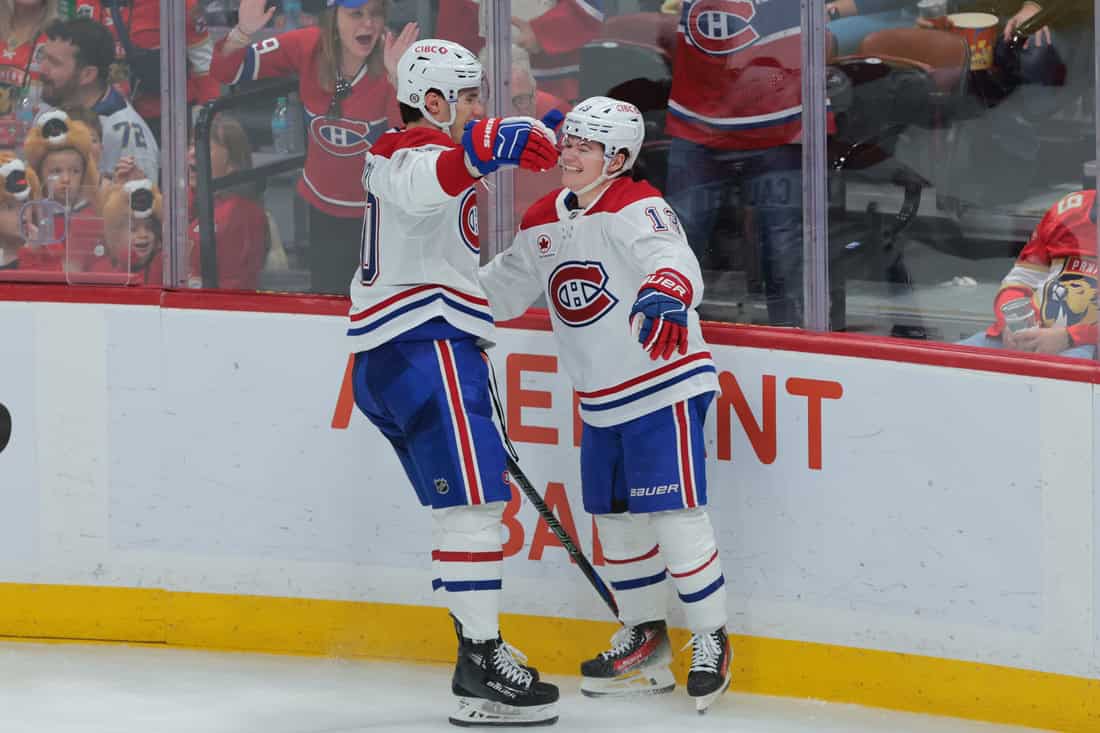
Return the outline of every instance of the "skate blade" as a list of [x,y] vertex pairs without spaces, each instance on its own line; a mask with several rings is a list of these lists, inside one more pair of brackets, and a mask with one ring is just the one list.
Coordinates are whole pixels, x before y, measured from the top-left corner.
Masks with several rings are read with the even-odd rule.
[[589,697],[628,696],[664,694],[675,689],[675,681],[669,667],[652,668],[635,670],[615,678],[598,678],[582,677],[580,688],[582,694]]
[[449,716],[449,720],[452,724],[462,727],[487,726],[505,726],[518,727],[550,725],[556,722],[558,718],[557,703],[528,707],[514,706],[481,698],[458,697],[459,709]]
[[726,675],[723,684],[713,692],[695,698],[697,713],[701,715],[705,714],[711,705],[719,699],[728,689],[730,685],[732,677],[731,672],[727,669]]

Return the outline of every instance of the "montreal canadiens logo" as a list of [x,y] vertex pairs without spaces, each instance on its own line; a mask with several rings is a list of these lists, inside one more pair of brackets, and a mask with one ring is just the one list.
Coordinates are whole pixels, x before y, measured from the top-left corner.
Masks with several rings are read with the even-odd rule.
[[760,37],[750,24],[756,13],[754,4],[749,0],[699,0],[693,4],[687,14],[685,30],[689,43],[708,54],[715,55],[728,55],[749,46]]
[[593,323],[607,313],[618,303],[618,299],[607,289],[608,275],[602,264],[594,261],[571,261],[559,265],[549,276],[549,293],[553,308],[560,320],[568,326],[577,327]]
[[313,118],[310,123],[310,131],[313,138],[321,148],[330,154],[339,157],[361,156],[367,152],[373,143],[385,131],[385,122],[369,123],[341,118],[319,116]]
[[459,226],[460,234],[466,246],[475,254],[479,253],[480,249],[478,221],[478,211],[476,190],[472,188],[464,194],[460,207],[460,219]]

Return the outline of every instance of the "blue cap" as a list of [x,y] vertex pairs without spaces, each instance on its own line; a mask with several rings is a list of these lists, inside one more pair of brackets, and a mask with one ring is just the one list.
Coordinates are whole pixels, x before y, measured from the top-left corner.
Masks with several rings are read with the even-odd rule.
[[327,0],[326,5],[328,7],[332,7],[337,6],[355,9],[367,4],[371,0]]

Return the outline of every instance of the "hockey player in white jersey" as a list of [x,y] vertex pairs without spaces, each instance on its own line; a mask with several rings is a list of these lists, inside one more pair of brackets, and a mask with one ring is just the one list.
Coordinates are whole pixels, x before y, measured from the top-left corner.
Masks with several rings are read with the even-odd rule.
[[716,369],[703,339],[696,308],[702,297],[701,271],[672,210],[655,187],[626,175],[636,161],[644,136],[644,122],[636,106],[606,97],[594,97],[581,102],[565,117],[561,159],[563,188],[542,198],[527,211],[513,245],[481,269],[481,280],[497,320],[518,317],[541,293],[546,295],[561,360],[578,392],[583,429],[581,445],[582,491],[586,510],[594,514],[606,562],[605,572],[617,598],[623,628],[613,636],[611,648],[582,664],[582,692],[591,696],[670,692],[674,687],[665,609],[666,579],[670,574],[693,636],[688,691],[702,712],[729,687],[731,653],[725,627],[727,620],[724,583],[714,532],[707,515],[703,423],[717,386]]
[[532,725],[553,723],[557,718],[558,688],[545,682],[499,634],[498,613],[501,584],[503,509],[511,494],[502,439],[493,422],[486,361],[478,340],[492,338],[494,320],[478,280],[479,250],[475,183],[504,164],[545,171],[557,163],[553,134],[531,118],[474,119],[483,113],[479,97],[483,68],[467,49],[445,40],[418,40],[402,55],[398,67],[398,98],[405,127],[382,135],[367,153],[363,182],[367,193],[361,264],[352,281],[349,335],[355,355],[353,385],[356,404],[392,444],[422,504],[433,508],[432,588],[443,597],[454,619],[460,647],[451,688],[460,705],[449,720],[458,725]]

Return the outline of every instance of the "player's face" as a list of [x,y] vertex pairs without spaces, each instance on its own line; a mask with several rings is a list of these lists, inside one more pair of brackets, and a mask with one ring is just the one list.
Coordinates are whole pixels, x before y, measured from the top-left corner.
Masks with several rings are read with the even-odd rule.
[[40,61],[41,94],[44,101],[51,106],[60,106],[73,98],[79,86],[76,62],[76,47],[67,41],[59,40],[47,40],[42,44]]
[[[604,145],[571,135],[565,135],[562,140],[559,164],[562,171],[562,185],[574,191],[580,190],[597,179],[601,175],[604,164]],[[612,169],[616,169],[617,161],[613,161]]]
[[[455,143],[460,143],[466,122],[472,119],[476,119],[484,116],[484,109],[481,99],[481,93],[479,88],[471,88],[460,91],[455,106],[455,118],[451,125],[450,134]],[[448,112],[444,106],[444,115]]]
[[82,155],[74,150],[58,150],[47,154],[42,165],[42,175],[48,183],[51,197],[59,203],[69,205],[77,203],[80,198],[79,187],[83,179],[85,166]]
[[337,30],[342,47],[357,59],[366,59],[372,52],[385,30],[385,16],[382,6],[381,0],[371,0],[371,2],[357,8],[338,7],[336,19]]

